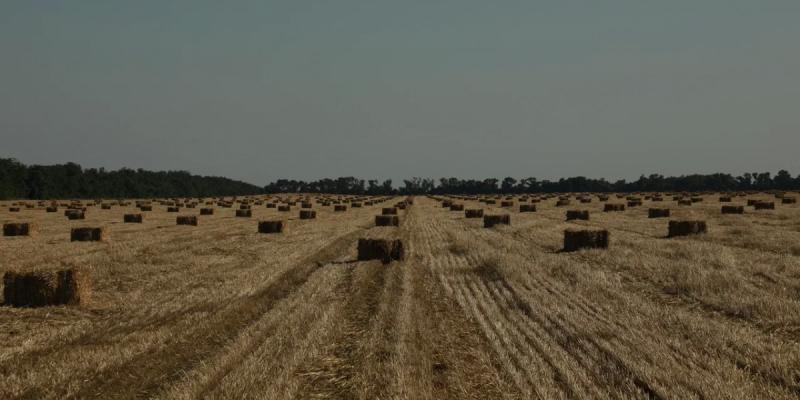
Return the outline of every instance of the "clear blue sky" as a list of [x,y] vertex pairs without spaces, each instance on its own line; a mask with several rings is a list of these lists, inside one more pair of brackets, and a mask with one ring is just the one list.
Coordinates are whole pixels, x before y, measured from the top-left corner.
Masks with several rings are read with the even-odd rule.
[[0,157],[15,157],[27,163],[77,162],[85,166],[113,168],[184,169],[203,174],[223,175],[262,184],[279,177],[308,179],[352,175],[365,178],[536,176],[542,178],[582,175],[591,177],[634,178],[641,173],[691,173],[800,170],[800,0],[544,1],[199,1],[27,1],[3,0],[0,9]]

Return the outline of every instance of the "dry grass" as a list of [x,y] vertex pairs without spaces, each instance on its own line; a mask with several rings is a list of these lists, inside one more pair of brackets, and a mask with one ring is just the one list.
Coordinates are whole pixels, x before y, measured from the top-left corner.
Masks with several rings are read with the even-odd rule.
[[[397,202],[393,199],[336,213],[332,206],[315,206],[316,220],[291,219],[291,228],[281,235],[258,235],[257,221],[288,217],[274,208],[254,204],[252,219],[236,218],[234,209],[217,208],[214,215],[202,216],[198,227],[175,226],[175,215],[159,205],[145,215],[144,224],[122,224],[123,215],[137,210],[131,206],[89,207],[85,220],[70,221],[60,213],[26,209],[12,213],[0,206],[0,222],[34,222],[37,236],[0,238],[0,272],[82,267],[93,276],[93,301],[87,305],[34,308],[0,307],[0,398],[112,398],[351,399],[706,398],[798,398],[800,388],[800,206],[776,203],[776,211],[748,211],[743,215],[721,215],[717,196],[707,195],[705,201],[683,208],[666,201],[603,214],[603,202],[586,203],[593,220],[565,222],[555,197],[537,203],[537,213],[512,213],[513,224],[484,229],[482,219],[467,219],[430,199],[420,198],[400,213],[400,227],[373,227],[376,212]],[[361,237],[403,240],[407,256],[401,262],[356,261],[356,241]],[[612,239],[609,249],[561,253],[563,231],[571,229],[609,229]],[[674,219],[708,221],[708,234],[667,239],[667,220],[647,218],[647,208],[654,205],[671,208]],[[103,242],[69,242],[70,227],[101,226],[111,239]],[[484,208],[489,215],[510,212],[495,205],[460,199],[467,208]],[[732,205],[745,204],[745,199],[734,197]]]

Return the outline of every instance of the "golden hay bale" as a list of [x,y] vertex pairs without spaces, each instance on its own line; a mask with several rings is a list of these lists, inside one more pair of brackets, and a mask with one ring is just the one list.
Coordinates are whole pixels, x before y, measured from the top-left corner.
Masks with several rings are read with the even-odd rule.
[[303,220],[310,219],[315,219],[316,217],[316,211],[312,210],[300,210],[299,217],[299,218]]
[[568,210],[566,213],[566,219],[567,221],[574,220],[589,220],[589,211],[587,210]]
[[684,206],[690,206],[694,203],[689,199],[680,199],[682,200],[678,200],[678,204]]
[[775,208],[775,203],[773,202],[759,201],[754,204],[755,209],[758,210],[774,210]]
[[747,202],[747,206],[753,206],[761,200],[755,199],[748,199]]
[[124,223],[142,223],[143,221],[143,215],[141,214],[125,214],[124,217]]
[[375,226],[399,226],[399,217],[395,215],[375,215]]
[[448,200],[442,200],[441,202],[442,208],[448,208],[452,205],[452,201]]
[[102,241],[104,238],[104,232],[103,228],[95,227],[80,227],[78,228],[72,228],[70,237],[71,241]]
[[248,204],[241,204],[239,208],[241,210],[250,210],[251,208],[252,207]]
[[212,208],[201,208],[200,211],[200,215],[213,215],[214,213],[214,209]]
[[362,207],[362,203],[358,202],[352,202],[351,204],[351,208],[360,208]]
[[277,205],[274,203],[267,203],[266,206],[266,208],[276,208]]
[[580,203],[591,203],[592,201],[592,199],[588,197],[583,197],[579,199]]
[[463,211],[464,209],[464,204],[457,204],[453,203],[450,207],[450,211]]
[[58,211],[58,207],[54,206],[50,206],[46,208],[46,212],[50,213],[54,213]]
[[266,234],[273,233],[282,233],[286,231],[288,226],[286,221],[282,220],[271,220],[269,221],[259,221],[258,226],[258,232]]
[[20,212],[20,208],[18,207],[9,207],[9,212]]
[[33,235],[34,227],[32,223],[7,223],[3,225],[3,236],[29,236]]
[[719,202],[730,202],[732,201],[732,197],[728,196],[722,196],[720,197],[719,198]]
[[168,207],[167,210],[167,212],[172,213],[176,213],[180,211],[180,208],[178,207]]
[[385,239],[366,239],[359,239],[357,248],[359,261],[376,260],[381,260],[382,264],[387,264],[394,260],[403,260],[405,255],[404,247],[402,241],[398,239],[393,240]]
[[235,216],[237,217],[248,218],[252,217],[252,210],[250,209],[239,209],[235,211]]
[[101,209],[105,210],[109,210],[113,207],[112,206],[111,204],[102,204],[101,207]]
[[637,207],[642,205],[642,200],[629,200],[627,203],[627,207],[631,208],[633,207]]
[[302,202],[301,204],[301,208],[308,209],[312,208],[313,207],[312,203],[308,202]]
[[506,214],[502,214],[498,215],[486,215],[483,217],[484,227],[486,228],[490,228],[496,225],[510,225],[510,215]]
[[347,207],[348,206],[339,204],[340,205],[334,205],[334,212],[343,212],[347,211]]
[[70,210],[65,210],[65,214],[69,220],[81,220],[85,219],[85,215],[84,211],[78,210],[68,209]]
[[504,208],[510,207],[514,207],[514,201],[501,201],[500,206]]
[[560,207],[567,206],[571,204],[571,201],[567,199],[561,199],[556,202],[556,207]]
[[142,205],[138,206],[139,210],[143,212],[148,212],[152,211],[152,206],[150,205]]
[[743,214],[744,212],[744,206],[725,205],[721,207],[721,213],[724,214]]
[[604,205],[604,212],[612,212],[625,211],[625,204],[613,203],[608,203]]
[[668,227],[668,237],[685,236],[689,235],[707,233],[707,226],[706,221],[694,220],[685,220],[681,221],[671,220]]
[[571,252],[583,249],[607,249],[609,245],[609,240],[610,234],[608,230],[582,230],[568,229],[564,231],[564,243],[563,252]]
[[87,272],[76,269],[69,269],[58,271],[42,271],[22,273],[9,271],[4,273],[4,304],[15,307],[37,307],[51,305],[75,305],[86,304],[91,296],[91,280]]
[[532,204],[520,204],[519,208],[519,212],[521,213],[532,212],[537,212],[536,205]]
[[198,225],[198,221],[197,216],[192,215],[189,215],[185,216],[177,216],[176,219],[176,225],[185,225],[196,226]]
[[483,210],[481,209],[468,209],[466,210],[465,211],[465,218],[482,218],[483,216]]
[[291,206],[287,205],[282,205],[278,206],[278,211],[283,212],[290,212],[291,210]]
[[605,195],[599,195],[598,197],[599,201],[604,202],[608,201],[609,200],[609,196]]
[[783,198],[782,199],[782,204],[795,204],[797,203],[797,199],[794,197],[785,197]]
[[669,217],[671,212],[670,209],[662,208],[650,208],[648,211],[648,218],[664,218]]
[[388,207],[382,209],[382,215],[397,215],[397,208],[395,207]]

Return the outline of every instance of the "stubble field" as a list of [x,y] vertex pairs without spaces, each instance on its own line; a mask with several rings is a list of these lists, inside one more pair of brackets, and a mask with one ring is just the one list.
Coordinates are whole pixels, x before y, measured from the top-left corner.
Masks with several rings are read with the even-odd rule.
[[[433,198],[419,196],[399,214],[399,227],[375,227],[375,215],[405,198],[397,197],[343,212],[315,203],[316,219],[299,220],[296,206],[289,213],[254,204],[251,218],[235,218],[233,209],[215,207],[214,215],[200,216],[198,226],[176,226],[176,215],[198,215],[197,208],[171,213],[156,203],[141,224],[123,224],[123,214],[138,212],[133,206],[88,207],[85,220],[69,221],[62,212],[48,213],[38,207],[9,212],[10,201],[0,205],[0,222],[32,222],[33,236],[0,237],[0,272],[79,268],[92,278],[92,300],[78,306],[0,307],[0,399],[132,398],[335,399],[508,399],[606,398],[797,399],[800,389],[800,205],[776,203],[776,210],[757,211],[746,205],[746,199],[776,200],[767,194],[734,197],[732,204],[746,206],[744,215],[721,215],[718,195],[703,195],[703,201],[681,206],[670,198],[617,212],[603,212],[604,201],[556,206],[556,198],[542,199],[535,212],[519,212],[519,197],[509,209],[470,198],[449,199],[470,209],[482,208],[486,214],[510,214],[511,224],[484,228],[482,218],[469,219]],[[403,261],[357,261],[358,238],[401,238],[406,252]],[[608,229],[610,248],[562,252],[565,228]],[[706,220],[708,233],[667,239],[669,220]],[[70,227],[104,227],[103,242],[70,242]],[[288,230],[279,234],[258,234],[257,220],[288,219]],[[564,221],[565,210],[590,210],[589,221]],[[670,218],[647,218],[650,207],[670,208]]]

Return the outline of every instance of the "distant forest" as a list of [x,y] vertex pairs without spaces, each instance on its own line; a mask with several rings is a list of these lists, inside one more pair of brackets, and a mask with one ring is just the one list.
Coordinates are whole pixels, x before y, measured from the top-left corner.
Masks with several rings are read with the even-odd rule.
[[800,176],[794,177],[787,171],[781,170],[773,177],[770,172],[746,173],[740,176],[719,173],[707,175],[698,174],[670,177],[654,174],[629,182],[622,180],[612,182],[582,177],[564,178],[554,181],[531,178],[517,179],[508,177],[501,180],[492,178],[483,180],[448,178],[439,179],[415,178],[404,180],[402,186],[395,188],[392,181],[365,180],[349,177],[311,181],[280,179],[263,187],[221,177],[196,176],[184,171],[154,171],[126,169],[111,171],[103,169],[85,169],[74,163],[45,166],[35,165],[26,166],[14,159],[0,159],[0,199],[126,198],[175,197],[201,197],[288,193],[318,193],[383,195],[394,194],[472,194],[584,192],[705,191],[800,190]]
[[13,159],[0,159],[0,199],[13,199],[122,198],[181,197],[198,197],[244,195],[257,194],[263,191],[261,187],[238,181],[220,177],[197,176],[184,171],[153,172],[140,169],[134,170],[125,168],[114,171],[107,171],[103,169],[83,169],[80,165],[73,163],[45,166],[35,165],[27,166]]

